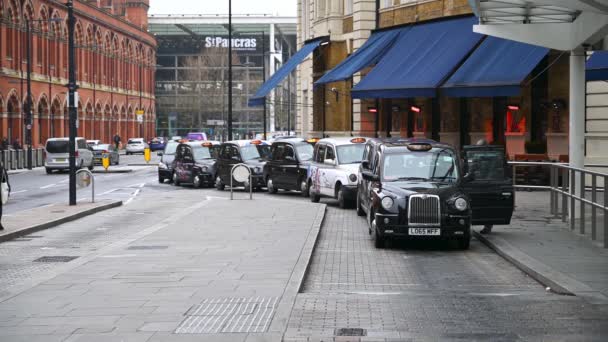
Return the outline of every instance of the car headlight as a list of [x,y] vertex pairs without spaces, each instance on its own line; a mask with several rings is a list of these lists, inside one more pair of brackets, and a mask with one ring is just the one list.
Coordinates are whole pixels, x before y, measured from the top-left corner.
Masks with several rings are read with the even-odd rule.
[[206,166],[204,166],[200,169],[204,172],[207,172],[208,171],[208,167]]
[[255,171],[253,172],[257,174],[261,173],[262,169],[259,167],[255,167],[253,171]]
[[467,209],[468,208],[468,204],[466,200],[463,198],[457,198],[454,202],[454,207],[458,210],[463,211]]
[[357,175],[353,174],[350,174],[349,176],[349,180],[352,182],[356,182],[357,180]]
[[167,165],[161,162],[158,164],[159,169],[167,169]]
[[394,202],[392,198],[387,196],[382,199],[381,202],[382,207],[386,210],[390,210],[394,204]]

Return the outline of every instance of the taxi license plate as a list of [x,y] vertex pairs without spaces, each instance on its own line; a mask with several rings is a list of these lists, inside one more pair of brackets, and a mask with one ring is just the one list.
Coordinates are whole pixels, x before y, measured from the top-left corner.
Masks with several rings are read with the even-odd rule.
[[420,236],[439,236],[441,231],[440,228],[409,228],[409,235]]
[[64,162],[67,160],[63,158],[59,158],[61,159],[55,159],[55,162]]

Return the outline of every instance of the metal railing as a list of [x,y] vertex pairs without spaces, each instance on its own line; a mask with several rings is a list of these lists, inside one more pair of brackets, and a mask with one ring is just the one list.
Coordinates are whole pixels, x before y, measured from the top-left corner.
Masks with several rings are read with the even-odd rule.
[[[578,232],[583,235],[589,233],[587,229],[590,221],[590,238],[594,241],[598,240],[598,210],[603,216],[602,220],[603,232],[603,247],[608,249],[608,206],[608,174],[579,168],[575,168],[563,163],[537,162],[509,162],[513,169],[513,184],[516,189],[540,189],[550,191],[550,211],[553,216],[569,224],[569,228],[573,231],[578,228]],[[517,184],[517,174],[518,167],[537,167],[548,168],[549,174],[549,180],[548,185]],[[589,165],[589,167],[602,168],[607,165]],[[590,209],[591,215],[587,217],[587,209]],[[602,197],[597,195],[603,193]]]
[[[4,165],[7,170],[14,170],[23,169],[27,168],[27,150],[23,149],[13,150],[15,149],[9,149],[5,150],[0,150],[0,159]],[[40,167],[44,166],[44,153],[45,153],[43,148],[32,149],[33,156],[32,159],[32,167]]]

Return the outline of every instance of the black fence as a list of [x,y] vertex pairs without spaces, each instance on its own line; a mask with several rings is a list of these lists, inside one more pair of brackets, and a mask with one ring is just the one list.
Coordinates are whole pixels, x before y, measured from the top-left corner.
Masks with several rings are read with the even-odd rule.
[[[27,149],[19,149],[17,150],[11,149],[0,151],[0,159],[7,170],[14,170],[25,169],[28,167],[27,162]],[[44,149],[40,148],[32,149],[32,167],[40,167],[44,166]]]

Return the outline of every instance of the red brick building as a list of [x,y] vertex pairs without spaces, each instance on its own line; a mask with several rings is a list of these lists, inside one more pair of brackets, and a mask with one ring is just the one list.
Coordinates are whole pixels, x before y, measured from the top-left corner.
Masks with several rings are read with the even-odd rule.
[[[147,13],[150,0],[74,0],[76,19],[75,37],[76,53],[76,75],[79,87],[78,118],[78,136],[110,142],[112,136],[118,132],[124,141],[130,137],[153,137],[155,128],[154,91],[154,79],[156,40],[147,30]],[[17,138],[23,143],[25,135],[24,116],[24,106],[27,98],[26,75],[27,68],[26,51],[26,22],[31,19],[31,41],[33,121],[32,138],[34,147],[44,144],[47,138],[68,136],[68,115],[66,98],[68,77],[68,39],[65,1],[43,0],[0,0],[0,139],[6,137],[12,142]],[[144,110],[143,123],[138,122],[136,114],[137,110]]]

